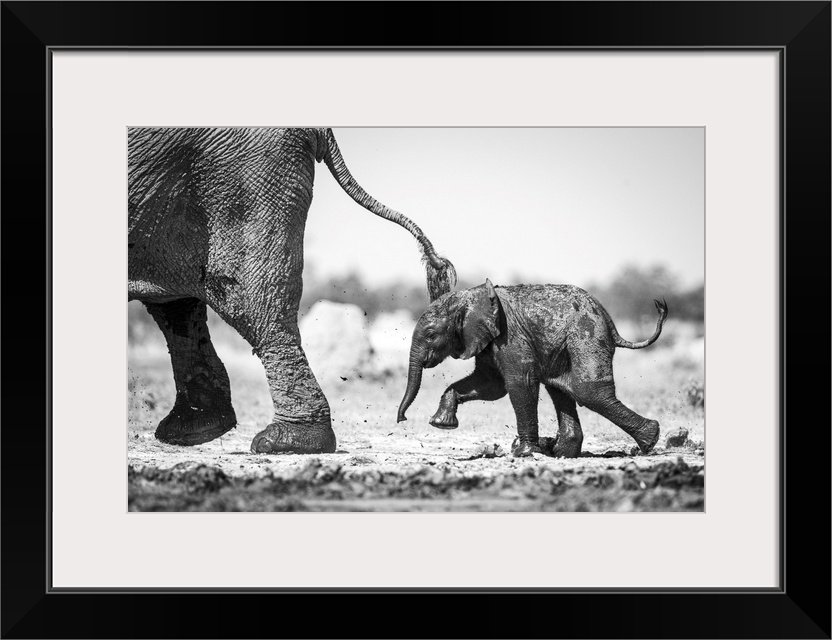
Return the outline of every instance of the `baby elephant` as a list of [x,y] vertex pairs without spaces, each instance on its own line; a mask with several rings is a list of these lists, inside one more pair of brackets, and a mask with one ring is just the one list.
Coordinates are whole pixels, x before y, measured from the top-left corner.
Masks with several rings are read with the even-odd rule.
[[659,336],[668,313],[666,302],[655,301],[659,316],[654,334],[643,342],[631,343],[619,335],[609,314],[595,298],[580,288],[568,285],[524,285],[496,287],[487,279],[485,284],[466,290],[448,293],[433,302],[418,321],[413,333],[407,388],[398,411],[398,422],[406,420],[405,413],[419,392],[423,368],[433,368],[449,356],[465,359],[475,356],[475,368],[471,374],[447,387],[429,424],[445,430],[458,427],[456,413],[458,404],[474,400],[496,400],[508,394],[516,414],[518,436],[512,449],[513,456],[528,456],[541,451],[538,432],[538,385],[544,384],[554,404],[559,426],[551,453],[556,456],[575,457],[580,455],[583,437],[575,404],[585,406],[615,423],[634,439],[644,454],[650,452],[659,438],[659,423],[633,412],[616,398],[612,361],[616,347],[639,349],[650,346]]

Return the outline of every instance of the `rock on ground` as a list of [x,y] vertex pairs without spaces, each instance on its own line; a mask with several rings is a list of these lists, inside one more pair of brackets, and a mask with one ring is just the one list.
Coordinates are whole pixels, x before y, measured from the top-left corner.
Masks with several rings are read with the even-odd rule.
[[666,445],[668,448],[685,446],[688,441],[688,437],[689,433],[687,429],[679,428],[668,433],[666,439]]

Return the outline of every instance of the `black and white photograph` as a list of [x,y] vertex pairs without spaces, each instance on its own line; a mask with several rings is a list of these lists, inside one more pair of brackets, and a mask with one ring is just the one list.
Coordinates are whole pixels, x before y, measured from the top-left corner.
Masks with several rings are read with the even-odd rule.
[[[388,609],[361,622],[363,636],[390,635],[388,619],[406,619],[410,635],[466,636],[627,637],[829,638],[829,440],[825,378],[814,365],[829,335],[813,329],[827,309],[830,203],[830,0],[793,2],[427,3],[303,3],[46,3],[12,0],[2,4],[3,101],[4,365],[1,637],[341,637],[355,626],[356,598]],[[415,616],[410,595],[442,605],[486,598],[510,615]],[[303,598],[314,598],[324,616],[280,615]],[[542,606],[517,618],[515,596]]]
[[633,512],[705,511],[705,129],[701,127],[326,127],[129,127],[128,131],[128,255],[127,506],[130,511],[345,511]]

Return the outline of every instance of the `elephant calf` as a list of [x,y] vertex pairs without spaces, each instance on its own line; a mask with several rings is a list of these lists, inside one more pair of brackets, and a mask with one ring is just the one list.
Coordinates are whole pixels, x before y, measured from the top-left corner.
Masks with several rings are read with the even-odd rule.
[[639,350],[657,341],[668,313],[666,302],[655,301],[659,316],[654,334],[644,342],[632,343],[620,337],[608,312],[586,291],[572,285],[524,285],[496,287],[488,279],[484,284],[467,290],[448,293],[431,303],[416,325],[412,340],[407,388],[398,411],[398,422],[406,420],[405,413],[418,394],[423,368],[433,368],[449,356],[465,359],[475,356],[475,369],[470,375],[450,385],[443,394],[438,409],[429,423],[444,430],[458,427],[456,413],[458,404],[474,400],[496,400],[508,394],[516,414],[518,436],[512,448],[513,455],[518,457],[540,452],[537,412],[539,385],[544,384],[554,404],[559,426],[551,453],[556,456],[575,457],[580,455],[583,437],[575,404],[594,410],[616,424],[632,437],[644,453],[651,451],[660,436],[659,423],[633,412],[616,398],[612,361],[616,346]]

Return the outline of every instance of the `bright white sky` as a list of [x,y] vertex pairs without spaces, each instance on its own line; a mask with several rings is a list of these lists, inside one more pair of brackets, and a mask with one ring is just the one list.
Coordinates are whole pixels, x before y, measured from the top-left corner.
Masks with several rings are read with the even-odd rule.
[[[495,284],[530,283],[607,283],[624,264],[667,266],[685,288],[704,281],[704,128],[335,128],[335,134],[343,156],[354,177],[372,196],[416,221],[440,253],[454,263],[460,276],[478,282],[490,278]],[[356,272],[371,286],[399,281],[425,282],[416,241],[403,229],[360,208],[339,187],[323,163],[316,166],[314,194],[306,230],[306,278]]]

